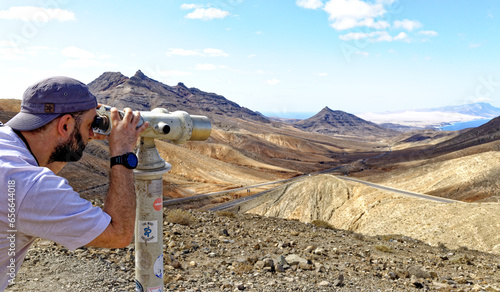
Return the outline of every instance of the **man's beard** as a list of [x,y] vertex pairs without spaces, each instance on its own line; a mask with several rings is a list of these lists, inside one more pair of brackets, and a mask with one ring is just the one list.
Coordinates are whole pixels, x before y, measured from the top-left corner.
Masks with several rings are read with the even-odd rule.
[[77,126],[70,139],[66,142],[59,144],[51,155],[49,159],[49,163],[54,162],[74,162],[80,160],[83,155],[83,152],[86,146],[83,140],[80,132],[78,126]]

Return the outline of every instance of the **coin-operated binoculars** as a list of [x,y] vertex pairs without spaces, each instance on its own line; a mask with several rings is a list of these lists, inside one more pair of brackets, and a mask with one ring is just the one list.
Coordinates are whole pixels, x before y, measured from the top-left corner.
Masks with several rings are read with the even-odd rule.
[[[171,165],[161,158],[156,148],[154,139],[167,139],[178,145],[187,141],[204,141],[210,136],[211,130],[210,120],[204,116],[191,115],[183,111],[170,112],[162,108],[156,108],[151,111],[140,111],[141,120],[138,127],[145,122],[149,123],[148,128],[141,134],[140,143],[137,153],[138,165],[134,171],[136,198],[137,196],[135,234],[135,259],[136,291],[164,291],[163,286],[163,187],[162,175],[171,169]],[[110,107],[102,106],[97,110],[98,114],[93,123],[94,133],[108,135],[111,131]]]

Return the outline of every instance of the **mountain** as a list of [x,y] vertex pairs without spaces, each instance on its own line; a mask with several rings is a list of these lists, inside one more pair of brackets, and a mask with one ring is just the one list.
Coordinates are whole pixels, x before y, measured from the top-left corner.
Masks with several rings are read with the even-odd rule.
[[448,106],[436,108],[425,109],[417,110],[419,112],[442,112],[457,113],[484,118],[492,118],[500,116],[500,108],[495,107],[490,104],[486,103],[471,103],[473,104],[468,104],[456,106]]
[[445,141],[434,146],[441,151],[450,151],[462,149],[473,146],[475,146],[495,141],[500,139],[500,117],[496,117],[498,118],[493,119],[487,123],[481,126],[468,130],[461,134],[451,139]]
[[500,116],[500,108],[497,108],[487,103],[474,103],[464,105],[422,109],[379,113],[373,113],[371,112],[358,114],[361,118],[383,125],[392,124],[391,129],[398,125],[409,127],[408,130],[431,128],[442,128],[451,125],[457,125],[464,123],[461,127],[454,128],[453,130],[459,130],[470,126],[470,121],[484,121],[483,123],[495,117]]
[[341,111],[335,111],[325,106],[319,113],[308,119],[299,121],[294,123],[294,127],[305,131],[327,135],[331,136],[336,135],[362,137],[372,137],[391,136],[399,133],[399,132],[382,127],[362,119],[352,114]]
[[217,116],[234,117],[266,123],[271,123],[268,119],[261,114],[240,106],[220,95],[215,94],[202,91],[196,88],[189,88],[182,83],[179,83],[175,86],[170,86],[149,78],[139,70],[135,75],[129,78],[118,72],[106,72],[88,85],[92,93],[97,97],[99,102],[108,105],[115,106],[118,108],[130,107],[134,110],[150,110],[157,107],[165,108],[171,111],[181,110],[189,112],[191,114],[202,114],[214,119]]

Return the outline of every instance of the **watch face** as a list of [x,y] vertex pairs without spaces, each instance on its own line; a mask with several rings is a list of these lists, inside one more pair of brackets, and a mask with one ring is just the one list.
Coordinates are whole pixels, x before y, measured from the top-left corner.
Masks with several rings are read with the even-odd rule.
[[127,162],[130,166],[135,168],[136,167],[138,163],[138,159],[136,155],[132,153],[131,152],[128,156],[127,154]]

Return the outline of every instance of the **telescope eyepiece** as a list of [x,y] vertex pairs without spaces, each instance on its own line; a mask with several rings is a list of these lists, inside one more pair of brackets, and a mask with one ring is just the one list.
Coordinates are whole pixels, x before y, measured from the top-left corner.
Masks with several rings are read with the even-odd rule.
[[105,116],[96,116],[93,121],[92,126],[93,130],[97,131],[100,130],[104,132],[108,131],[109,127],[109,121],[107,117]]

